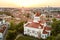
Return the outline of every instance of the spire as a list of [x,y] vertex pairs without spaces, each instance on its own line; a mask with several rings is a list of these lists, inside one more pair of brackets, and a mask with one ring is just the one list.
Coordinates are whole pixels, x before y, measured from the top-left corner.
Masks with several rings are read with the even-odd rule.
[[36,12],[35,16],[40,16],[41,15],[40,12]]
[[41,15],[40,12],[36,12],[36,14],[34,16],[34,22],[37,22],[37,24],[39,20],[40,22],[40,17],[39,16]]

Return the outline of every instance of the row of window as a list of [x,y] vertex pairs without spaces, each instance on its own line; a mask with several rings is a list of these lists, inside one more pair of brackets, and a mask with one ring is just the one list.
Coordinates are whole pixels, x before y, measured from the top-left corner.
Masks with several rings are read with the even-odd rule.
[[45,35],[40,36],[44,38],[45,38],[49,36],[49,34]]
[[44,36],[44,38],[48,36],[46,35],[42,35],[43,38]]
[[26,32],[31,33],[38,34],[38,32],[34,30],[30,30],[28,29],[23,32]]

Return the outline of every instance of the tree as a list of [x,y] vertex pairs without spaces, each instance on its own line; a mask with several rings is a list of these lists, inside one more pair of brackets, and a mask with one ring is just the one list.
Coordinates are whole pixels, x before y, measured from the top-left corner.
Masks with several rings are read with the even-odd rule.
[[46,39],[47,40],[55,40],[55,37],[53,36],[51,36]]
[[17,34],[16,35],[16,30],[9,30],[7,35],[6,40],[14,40],[15,39]]
[[56,37],[56,40],[60,40],[60,35],[59,33]]
[[10,28],[8,29],[13,30],[16,28],[16,25],[12,19],[10,22]]
[[40,40],[38,39],[33,37],[27,36],[21,36],[16,40]]
[[56,35],[55,36],[60,33],[60,20],[55,20],[57,21],[53,21],[52,26],[52,35]]
[[18,33],[23,33],[23,29],[24,31],[23,26],[24,22],[20,22],[20,23],[16,25],[16,29]]
[[53,23],[54,22],[58,20],[55,18],[52,19]]
[[10,27],[8,31],[8,33],[6,37],[6,40],[14,40],[16,37],[17,36],[16,25],[13,20],[10,22]]

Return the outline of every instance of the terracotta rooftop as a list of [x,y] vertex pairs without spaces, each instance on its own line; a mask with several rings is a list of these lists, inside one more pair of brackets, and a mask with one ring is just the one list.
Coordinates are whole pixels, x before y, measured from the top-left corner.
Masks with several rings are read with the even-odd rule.
[[38,27],[44,28],[42,27],[44,26],[39,23],[31,22],[33,23],[29,23],[25,26],[36,28],[40,28]]
[[40,24],[41,29],[43,29],[43,25]]
[[46,34],[49,33],[44,30],[43,31],[43,34]]
[[56,18],[60,18],[60,15],[57,15]]
[[3,33],[5,31],[6,27],[4,26],[0,28],[0,32]]
[[44,30],[51,30],[51,27],[44,27]]
[[32,19],[28,19],[28,22],[33,22],[33,20]]
[[39,26],[39,24],[34,22],[31,23],[27,25],[27,26],[35,28],[38,28]]
[[41,15],[38,11],[35,16],[40,16]]

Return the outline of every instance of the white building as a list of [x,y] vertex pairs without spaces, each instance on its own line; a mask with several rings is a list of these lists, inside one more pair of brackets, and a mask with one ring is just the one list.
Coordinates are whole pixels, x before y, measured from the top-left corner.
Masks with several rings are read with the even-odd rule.
[[[39,38],[45,39],[50,36],[51,30],[51,28],[47,26],[47,25],[44,19],[45,17],[45,15],[38,13],[37,12],[34,16],[34,19],[32,21],[28,21],[25,25],[24,23],[24,35],[29,35],[34,37]],[[42,17],[42,18],[41,19],[41,17]],[[41,20],[42,19],[44,20]]]
[[0,40],[3,40],[3,35],[4,34],[0,33]]
[[8,28],[9,25],[6,21],[5,23],[5,20],[0,19],[0,40],[5,40],[5,38]]

